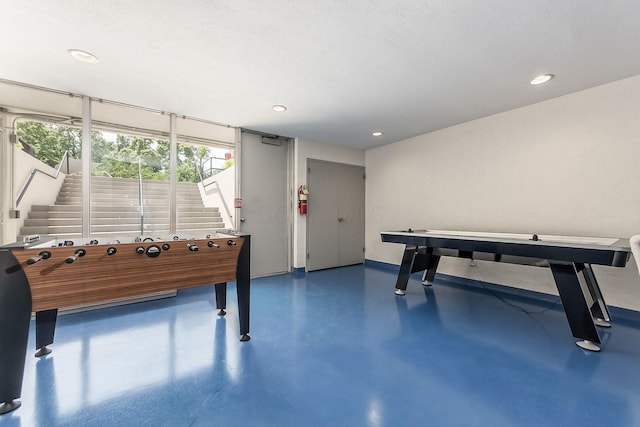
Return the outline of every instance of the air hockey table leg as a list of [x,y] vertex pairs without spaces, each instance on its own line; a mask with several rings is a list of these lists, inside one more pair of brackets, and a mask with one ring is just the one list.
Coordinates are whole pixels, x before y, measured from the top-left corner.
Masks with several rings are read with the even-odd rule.
[[422,285],[426,287],[431,287],[433,284],[433,279],[429,280],[428,275],[429,271],[427,270],[425,270],[422,277]]
[[394,295],[403,296],[406,294],[406,290],[408,282],[411,272],[413,261],[417,251],[417,247],[414,245],[406,245],[399,271],[396,283]]
[[594,352],[598,352],[600,351],[600,347],[594,343],[588,340],[584,340],[576,342],[576,345],[586,350],[592,351]]
[[422,281],[423,286],[432,286],[435,279],[435,277],[440,258],[440,256],[432,255],[428,255],[427,261],[427,265],[426,269],[423,274]]
[[409,273],[410,274],[417,272],[423,271],[422,282],[423,286],[431,286],[434,280],[437,267],[439,262],[440,256],[433,254],[433,248],[427,247],[418,247],[412,261]]
[[591,308],[591,311],[594,319],[594,323],[598,326],[607,328],[611,328],[611,317],[605,300],[590,264],[577,264],[578,269],[580,269],[591,296],[594,302]]
[[581,288],[576,267],[574,264],[550,263],[551,268],[567,319],[572,332],[573,336],[580,339],[576,344],[583,349],[591,351],[600,351],[598,344],[602,343],[593,320],[591,311]]

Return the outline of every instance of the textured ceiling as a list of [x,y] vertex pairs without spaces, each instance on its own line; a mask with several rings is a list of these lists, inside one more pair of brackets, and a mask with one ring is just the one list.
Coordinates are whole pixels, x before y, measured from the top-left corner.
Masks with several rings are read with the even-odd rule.
[[[0,28],[0,78],[161,110],[271,133],[365,149],[602,84],[640,74],[640,0],[415,0],[299,0],[295,1],[201,0],[49,0],[0,0],[3,19]],[[97,65],[78,62],[66,53],[71,47],[92,52],[101,59]],[[539,73],[554,73],[557,77],[545,86],[531,86],[527,82]],[[289,111],[276,114],[270,106],[284,103]],[[370,136],[375,129],[385,132],[380,138]]]

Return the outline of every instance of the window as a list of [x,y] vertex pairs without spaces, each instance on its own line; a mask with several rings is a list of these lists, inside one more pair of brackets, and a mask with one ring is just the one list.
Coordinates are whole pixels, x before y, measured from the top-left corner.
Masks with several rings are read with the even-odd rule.
[[[82,129],[82,98],[50,91],[16,86],[15,90],[29,91],[29,102],[41,100],[55,113],[34,113],[42,106],[34,105],[32,110],[5,107],[4,114],[14,123],[15,141],[13,152],[15,156],[12,189],[17,196],[35,168],[45,172],[42,179],[38,173],[20,201],[21,223],[15,230],[15,240],[21,240],[24,235],[35,234],[74,238],[83,236],[83,224],[89,224],[89,236],[151,236],[173,233],[197,236],[223,228],[233,228],[233,217],[229,208],[235,195],[234,153],[236,128],[102,100],[91,100],[91,160],[89,170],[83,170]],[[83,218],[83,179],[90,179],[90,218]],[[171,148],[172,132],[176,142],[177,157],[172,160]],[[62,105],[60,112],[56,111],[56,105]],[[16,96],[16,103],[25,97]]]

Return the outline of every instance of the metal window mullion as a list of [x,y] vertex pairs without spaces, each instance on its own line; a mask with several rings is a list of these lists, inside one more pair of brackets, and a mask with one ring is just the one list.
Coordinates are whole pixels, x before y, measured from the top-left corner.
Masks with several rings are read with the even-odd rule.
[[176,115],[172,113],[170,116],[170,157],[169,161],[170,181],[170,221],[169,226],[171,235],[177,233],[177,152],[178,154],[177,146]]
[[4,237],[6,232],[6,225],[5,218],[7,207],[11,206],[13,209],[13,203],[9,204],[9,200],[4,198],[9,194],[13,194],[13,187],[11,184],[12,168],[7,160],[8,158],[6,151],[11,145],[9,142],[9,137],[6,131],[9,127],[9,119],[5,114],[0,114],[0,121],[2,128],[0,131],[0,245],[5,243]]
[[82,163],[82,236],[89,237],[91,230],[91,141],[91,129],[92,125],[91,120],[91,99],[86,96],[82,96],[82,138],[81,143],[82,147],[81,151]]
[[[236,140],[235,155],[236,159],[235,164],[235,178],[236,182],[235,189],[235,198],[238,198],[242,199],[242,128],[236,128]],[[241,231],[241,226],[242,208],[238,208],[236,203],[234,201],[235,210],[231,228]]]

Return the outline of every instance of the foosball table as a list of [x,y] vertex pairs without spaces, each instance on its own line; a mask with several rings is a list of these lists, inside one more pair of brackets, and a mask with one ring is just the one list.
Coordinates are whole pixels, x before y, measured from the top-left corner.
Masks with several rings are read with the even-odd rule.
[[235,281],[238,301],[239,332],[241,341],[249,341],[250,281],[250,235],[230,231],[200,237],[185,238],[178,236],[110,238],[58,239],[39,239],[33,242],[12,244],[0,247],[0,415],[19,408],[24,372],[30,321],[35,311],[36,358],[52,352],[47,346],[53,343],[58,309],[115,301],[161,292],[206,285],[214,285],[218,315],[225,315],[227,282]]

